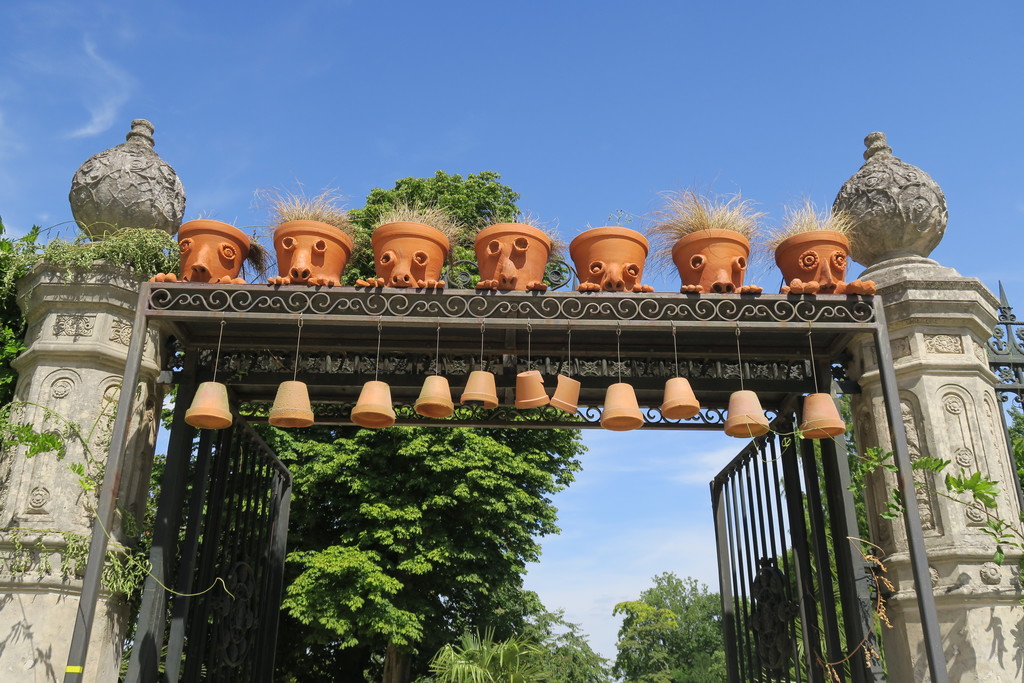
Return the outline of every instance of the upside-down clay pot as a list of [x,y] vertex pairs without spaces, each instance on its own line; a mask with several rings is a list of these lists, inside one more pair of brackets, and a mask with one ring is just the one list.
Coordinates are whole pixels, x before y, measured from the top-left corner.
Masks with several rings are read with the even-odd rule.
[[727,416],[724,426],[724,431],[726,435],[739,438],[751,438],[763,435],[769,431],[770,426],[755,392],[748,390],[740,390],[733,393],[730,397]]
[[668,419],[688,419],[694,417],[700,410],[700,405],[687,379],[683,377],[674,377],[666,381],[663,402],[660,407],[661,414]]
[[516,391],[515,408],[520,409],[529,409],[549,404],[549,398],[544,389],[543,378],[539,371],[533,370],[518,373],[516,380]]
[[833,398],[830,394],[822,393],[816,393],[806,396],[803,402],[802,419],[799,429],[805,439],[819,439],[836,437],[845,433],[846,426],[840,415]]
[[600,423],[603,428],[613,431],[627,431],[642,427],[644,423],[643,415],[640,411],[633,387],[627,383],[616,383],[609,386],[606,392],[605,401]]
[[748,265],[750,242],[741,234],[731,230],[712,229],[695,232],[678,240],[673,247],[671,254],[680,276],[684,291],[697,291],[705,293],[730,293],[740,291]]
[[845,292],[847,283],[845,281],[850,247],[848,239],[842,233],[826,230],[816,230],[793,235],[780,242],[775,251],[775,260],[783,275],[784,280],[783,293],[788,293],[792,287],[798,293],[817,293],[828,294]]
[[496,393],[496,380],[494,374],[488,371],[478,370],[470,373],[466,386],[459,401],[464,405],[480,405],[486,409],[492,409],[498,406],[498,399]]
[[272,408],[268,417],[268,421],[272,426],[287,428],[299,428],[311,426],[315,420],[311,407],[306,384],[300,381],[285,381],[280,385]]
[[390,427],[396,422],[396,416],[391,397],[390,387],[385,381],[371,380],[364,384],[357,402],[350,414],[352,422],[361,427],[374,429]]
[[352,239],[337,227],[319,221],[297,220],[283,223],[275,228],[273,240],[277,257],[279,277],[270,279],[271,284],[303,284],[319,286],[331,286],[340,284],[341,275],[352,253],[353,247]]
[[180,259],[179,275],[162,273],[153,277],[152,281],[158,282],[179,280],[185,282],[223,284],[244,284],[244,279],[237,277],[250,250],[250,240],[242,231],[226,223],[208,219],[197,219],[185,223],[178,231]]
[[480,231],[475,238],[475,250],[481,281],[476,285],[476,289],[535,291],[542,291],[547,288],[542,281],[551,249],[551,239],[542,231],[529,225],[517,223],[502,223],[490,226]]
[[613,226],[593,228],[585,231],[571,241],[569,251],[580,280],[579,291],[636,292],[651,292],[654,288],[641,284],[645,261],[649,248],[648,240],[640,233],[631,229]]
[[580,381],[561,374],[557,376],[557,382],[555,391],[550,400],[550,405],[569,414],[576,414],[578,409],[578,401],[581,385]]
[[377,277],[383,279],[384,286],[407,288],[423,288],[444,287],[441,274],[450,246],[448,238],[438,230],[430,226],[414,222],[395,222],[382,225],[374,230],[371,237]]
[[445,418],[451,416],[454,411],[454,404],[451,397],[450,385],[447,379],[440,375],[430,375],[425,379],[421,392],[414,405],[415,412],[425,417],[438,418]]
[[232,417],[225,384],[217,382],[203,382],[198,387],[190,407],[185,414],[185,422],[191,426],[201,429],[222,429],[232,425]]

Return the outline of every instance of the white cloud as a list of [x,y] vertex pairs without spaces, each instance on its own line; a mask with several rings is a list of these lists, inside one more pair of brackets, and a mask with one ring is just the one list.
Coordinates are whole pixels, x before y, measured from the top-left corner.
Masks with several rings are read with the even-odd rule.
[[90,114],[90,120],[82,126],[67,135],[72,138],[93,136],[104,132],[112,126],[122,106],[127,102],[135,83],[134,79],[124,70],[100,56],[95,46],[90,40],[86,39],[83,46],[87,61],[84,66],[86,74],[83,80],[87,86],[85,94],[85,106]]

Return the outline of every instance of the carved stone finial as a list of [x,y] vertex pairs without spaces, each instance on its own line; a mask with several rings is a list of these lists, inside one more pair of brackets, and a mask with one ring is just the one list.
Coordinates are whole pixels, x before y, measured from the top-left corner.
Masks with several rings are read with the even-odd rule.
[[943,192],[937,183],[924,171],[893,156],[883,133],[873,132],[865,138],[865,164],[840,189],[833,206],[833,211],[844,211],[852,216],[856,224],[850,236],[852,258],[865,266],[871,266],[881,261],[899,257],[912,256],[927,257],[941,239],[949,218]]
[[126,142],[92,156],[75,172],[69,196],[73,216],[83,231],[95,240],[119,228],[152,228],[175,234],[181,223],[185,204],[185,193],[181,182],[173,168],[154,152],[153,125],[145,119],[135,119],[126,137]]

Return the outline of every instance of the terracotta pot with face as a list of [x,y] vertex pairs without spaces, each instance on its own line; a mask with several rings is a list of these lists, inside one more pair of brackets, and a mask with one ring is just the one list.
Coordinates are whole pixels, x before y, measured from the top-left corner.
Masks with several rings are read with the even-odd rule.
[[405,288],[443,288],[446,283],[440,277],[450,246],[448,238],[438,230],[427,225],[413,222],[396,222],[382,225],[374,231],[371,238],[377,278],[372,281],[356,281],[361,285],[387,286]]
[[516,223],[503,223],[490,226],[478,232],[475,241],[475,250],[481,281],[476,285],[476,289],[535,291],[544,291],[547,287],[542,281],[551,249],[551,240],[544,232],[529,225]]
[[[244,284],[245,280],[238,276],[250,248],[249,238],[241,231],[226,223],[208,219],[200,219],[186,222],[178,231],[180,258],[180,281],[186,282],[220,284]],[[168,282],[179,281],[179,277],[172,273],[161,273],[151,279],[155,282]]]
[[742,234],[731,230],[711,229],[690,234],[677,241],[671,250],[672,258],[679,272],[682,283],[681,292],[696,293],[759,293],[762,288],[743,285],[749,257],[750,243]]
[[569,251],[580,280],[578,291],[636,292],[653,292],[653,287],[641,284],[645,261],[649,248],[647,239],[637,231],[620,227],[599,227],[586,230],[571,241]]
[[850,246],[846,237],[840,233],[827,230],[817,230],[792,235],[781,242],[777,247],[775,253],[775,260],[783,275],[785,282],[781,293],[818,293],[825,294],[844,293],[847,285],[845,281]]
[[353,241],[348,235],[333,225],[316,221],[298,220],[283,223],[276,227],[274,233],[274,245],[277,256],[279,276],[268,279],[271,284],[302,284],[318,286],[331,286],[340,284],[341,275],[352,253]]

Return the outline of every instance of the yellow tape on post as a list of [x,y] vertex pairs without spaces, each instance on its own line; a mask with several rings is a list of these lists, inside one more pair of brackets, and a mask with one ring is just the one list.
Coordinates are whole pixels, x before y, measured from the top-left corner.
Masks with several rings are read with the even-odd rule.
[[83,666],[72,666],[70,665],[66,667],[66,673],[83,673]]

